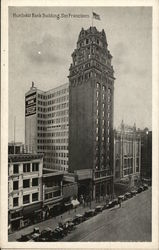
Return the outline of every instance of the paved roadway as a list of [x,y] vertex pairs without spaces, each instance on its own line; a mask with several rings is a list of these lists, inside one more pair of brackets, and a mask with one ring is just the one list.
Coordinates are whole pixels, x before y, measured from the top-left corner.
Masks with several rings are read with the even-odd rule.
[[69,242],[81,241],[85,242],[92,241],[123,241],[123,242],[130,241],[151,241],[151,189],[145,191],[130,199],[122,203],[122,208],[116,207],[109,210],[105,210],[100,214],[80,224],[74,232],[65,237],[62,241]]

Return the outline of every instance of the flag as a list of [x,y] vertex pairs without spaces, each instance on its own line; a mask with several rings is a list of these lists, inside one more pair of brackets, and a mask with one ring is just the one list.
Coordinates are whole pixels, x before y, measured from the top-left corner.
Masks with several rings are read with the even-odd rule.
[[101,20],[100,17],[100,15],[99,15],[94,12],[92,12],[93,16],[94,19]]

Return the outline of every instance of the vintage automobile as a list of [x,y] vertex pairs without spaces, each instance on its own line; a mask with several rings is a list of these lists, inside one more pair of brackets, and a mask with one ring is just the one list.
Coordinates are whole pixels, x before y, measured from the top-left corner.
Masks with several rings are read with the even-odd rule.
[[148,185],[146,184],[144,184],[143,187],[144,190],[147,190],[148,189]]
[[141,193],[143,190],[144,192],[144,190],[143,186],[140,186],[137,190],[138,193]]
[[128,199],[132,197],[131,193],[129,192],[125,193],[126,200],[127,199]]
[[96,214],[102,212],[104,207],[105,206],[99,206],[101,205],[95,207],[95,212]]
[[111,201],[108,203],[108,207],[106,208],[112,208],[116,205],[115,204],[113,201]]
[[16,240],[21,242],[34,241],[39,241],[40,233],[40,231],[38,227],[36,228],[34,228],[32,232],[28,234],[23,235],[22,233],[21,238],[20,238]]
[[84,215],[85,214],[81,215],[83,214],[76,214],[74,218],[73,217],[73,222],[76,226],[77,225],[84,221],[85,220]]
[[59,239],[61,239],[66,235],[64,229],[60,227],[56,227],[54,231],[53,230],[53,234],[52,234],[54,238]]
[[132,197],[136,195],[137,193],[137,191],[135,190],[133,190],[130,192]]
[[41,233],[39,239],[39,241],[44,242],[49,242],[56,241],[58,240],[54,237],[53,236],[53,230],[50,228],[48,227],[44,229]]
[[64,220],[62,224],[62,228],[68,230],[66,231],[70,232],[75,229],[75,224],[74,226],[73,219],[72,218],[68,218]]
[[123,201],[122,202],[126,200],[126,199],[125,195],[122,195],[118,196],[118,201],[121,200],[119,201]]
[[84,215],[85,220],[86,219],[90,219],[88,218],[95,216],[95,209],[91,209],[87,211],[86,211]]

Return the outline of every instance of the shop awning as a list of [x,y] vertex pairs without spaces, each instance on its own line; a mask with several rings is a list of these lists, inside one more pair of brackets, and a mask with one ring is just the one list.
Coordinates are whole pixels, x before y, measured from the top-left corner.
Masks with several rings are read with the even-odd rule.
[[59,202],[57,203],[55,203],[47,205],[47,206],[49,210],[56,206],[58,206],[62,204]]
[[23,214],[24,216],[34,213],[34,211],[40,210],[41,206],[41,201],[40,203],[32,204],[24,207],[23,210]]
[[66,203],[64,204],[66,208],[67,207],[72,206],[72,203],[68,202],[70,203]]
[[9,211],[11,214],[22,211],[23,208],[21,207],[22,208],[12,209],[14,210],[9,210]]
[[71,202],[74,208],[78,206],[80,204],[78,200],[76,199],[77,200],[72,200]]
[[18,216],[20,217],[12,218],[9,220],[12,222],[17,220],[21,220],[20,219],[24,217],[22,216]]

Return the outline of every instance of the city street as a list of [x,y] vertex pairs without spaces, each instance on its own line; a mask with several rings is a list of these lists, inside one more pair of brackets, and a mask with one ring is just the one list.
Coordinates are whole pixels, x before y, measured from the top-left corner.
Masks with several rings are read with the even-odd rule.
[[[143,192],[128,200],[123,202],[121,209],[117,206],[111,209],[105,210],[101,213],[94,217],[84,222],[77,226],[76,230],[61,240],[64,241],[151,241],[151,188],[148,190]],[[42,230],[48,226],[54,229],[57,225],[61,217],[60,216],[50,219],[23,229],[8,236],[8,241],[14,241],[20,238],[21,234],[26,234],[32,231],[35,226],[37,226]],[[69,217],[73,217],[77,213],[81,213],[89,209],[86,207],[84,208],[80,206],[76,211],[67,212],[62,215],[62,220]],[[92,207],[96,206],[92,202]]]
[[122,203],[122,207],[120,208],[116,207],[109,210],[105,210],[100,214],[79,225],[77,229],[72,233],[63,239],[62,241],[122,241],[151,241],[151,188],[150,190],[145,191],[130,199]]

